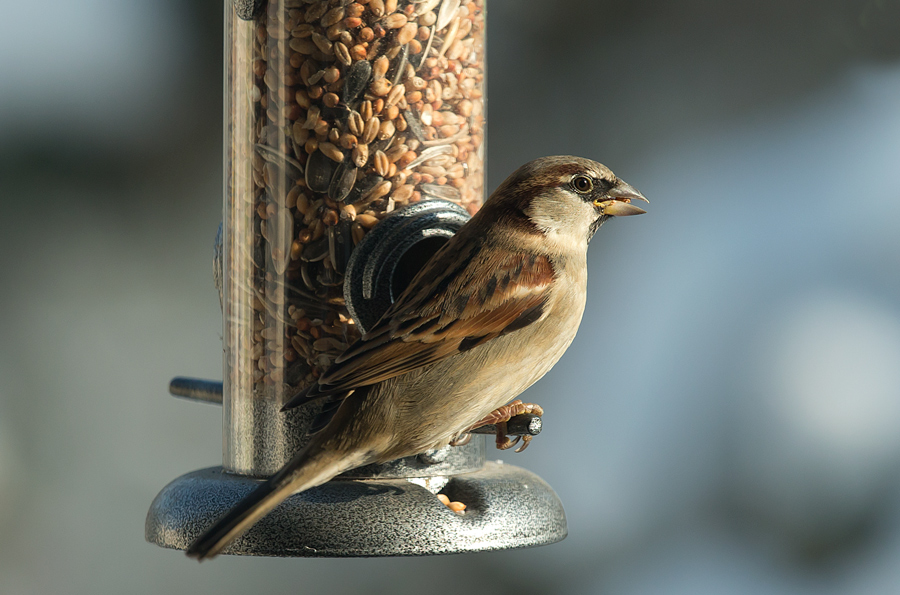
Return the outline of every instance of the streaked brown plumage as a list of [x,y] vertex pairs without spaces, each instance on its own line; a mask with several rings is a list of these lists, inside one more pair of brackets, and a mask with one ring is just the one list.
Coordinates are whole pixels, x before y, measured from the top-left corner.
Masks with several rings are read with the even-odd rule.
[[342,355],[308,392],[286,405],[286,409],[314,399],[329,399],[330,421],[293,460],[221,519],[192,545],[187,555],[202,559],[214,556],[290,494],[319,485],[346,470],[374,462],[383,462],[445,446],[542,377],[560,358],[575,336],[586,303],[586,246],[596,230],[609,217],[644,213],[629,200],[645,198],[599,163],[576,157],[547,157],[521,167],[500,186],[480,210],[425,266],[376,326]]

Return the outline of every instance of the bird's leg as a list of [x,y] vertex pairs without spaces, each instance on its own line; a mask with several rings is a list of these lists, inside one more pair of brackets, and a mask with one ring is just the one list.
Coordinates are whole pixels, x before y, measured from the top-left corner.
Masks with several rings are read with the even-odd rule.
[[[539,405],[531,403],[524,403],[518,399],[508,404],[500,407],[484,418],[470,427],[468,431],[487,425],[496,425],[496,445],[498,449],[504,450],[514,446],[519,442],[520,436],[512,440],[507,436],[507,422],[514,417],[521,414],[527,413],[539,416],[543,416],[543,410]],[[522,445],[515,452],[520,452],[526,448],[530,442],[532,436],[525,436]]]

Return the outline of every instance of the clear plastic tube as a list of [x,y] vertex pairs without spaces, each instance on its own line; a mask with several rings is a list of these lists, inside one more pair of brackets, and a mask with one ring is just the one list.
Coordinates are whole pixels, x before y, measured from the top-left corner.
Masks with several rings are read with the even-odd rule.
[[270,0],[256,16],[245,20],[235,14],[231,0],[226,0],[224,271],[224,340],[225,468],[237,472],[262,475],[276,471],[301,444],[306,414],[280,415],[280,405],[311,384],[359,334],[343,303],[343,274],[350,255],[363,236],[392,211],[423,200],[448,199],[475,213],[484,200],[485,0],[360,1],[332,0]]

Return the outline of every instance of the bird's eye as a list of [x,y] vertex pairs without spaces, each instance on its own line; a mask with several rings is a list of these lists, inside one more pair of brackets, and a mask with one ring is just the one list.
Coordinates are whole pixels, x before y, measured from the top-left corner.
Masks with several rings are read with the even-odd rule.
[[586,193],[590,192],[593,188],[593,181],[588,176],[580,175],[573,178],[572,185],[577,192],[582,193]]

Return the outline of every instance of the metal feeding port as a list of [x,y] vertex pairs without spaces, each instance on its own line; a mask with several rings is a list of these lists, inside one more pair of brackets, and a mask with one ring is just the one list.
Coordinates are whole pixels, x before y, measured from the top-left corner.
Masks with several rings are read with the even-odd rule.
[[[146,522],[146,540],[166,548],[186,549],[208,528],[301,450],[323,405],[320,400],[283,412],[281,407],[321,376],[341,353],[382,316],[425,263],[480,207],[484,197],[484,0],[363,5],[253,0],[226,0],[225,181],[223,228],[217,241],[215,272],[223,310],[224,382],[174,378],[169,389],[174,395],[223,405],[223,465],[181,475],[161,491],[151,505]],[[223,550],[223,554],[324,557],[419,555],[492,550],[554,543],[567,535],[564,510],[553,489],[530,471],[485,459],[485,438],[476,435],[469,443],[350,471],[320,486],[293,494]],[[507,422],[506,434],[531,437],[541,431],[541,418],[523,414]]]

